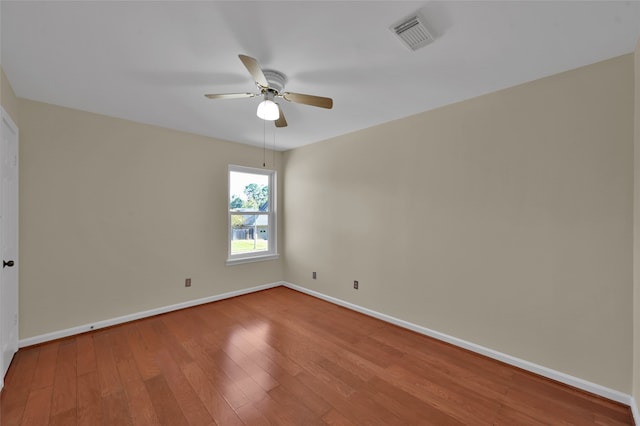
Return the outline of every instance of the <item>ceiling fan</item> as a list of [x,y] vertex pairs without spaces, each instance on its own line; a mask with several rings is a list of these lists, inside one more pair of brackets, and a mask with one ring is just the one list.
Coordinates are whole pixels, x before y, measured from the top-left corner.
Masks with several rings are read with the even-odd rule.
[[333,107],[333,100],[329,98],[283,91],[287,79],[285,75],[280,72],[272,70],[262,70],[255,58],[240,54],[239,58],[247,69],[254,80],[260,93],[205,94],[208,99],[225,99],[248,98],[259,96],[263,96],[264,100],[259,104],[257,112],[258,117],[270,121],[274,121],[276,127],[287,127],[287,122],[279,105],[273,100],[277,98],[282,98],[290,102],[304,104],[329,109]]

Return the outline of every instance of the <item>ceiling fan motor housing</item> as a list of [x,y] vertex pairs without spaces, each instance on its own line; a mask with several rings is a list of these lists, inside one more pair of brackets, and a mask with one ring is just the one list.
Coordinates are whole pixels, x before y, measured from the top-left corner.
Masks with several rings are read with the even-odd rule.
[[267,80],[269,84],[269,90],[275,92],[276,95],[282,92],[287,81],[286,77],[283,73],[273,70],[263,70],[263,73]]

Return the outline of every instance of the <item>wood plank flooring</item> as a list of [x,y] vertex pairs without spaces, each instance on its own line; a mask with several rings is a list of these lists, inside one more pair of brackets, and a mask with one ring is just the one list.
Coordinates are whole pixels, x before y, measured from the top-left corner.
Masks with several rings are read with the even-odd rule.
[[292,425],[633,425],[629,408],[412,332],[385,323],[283,287],[277,288],[174,312],[20,350],[11,365],[0,400],[0,425],[38,425]]

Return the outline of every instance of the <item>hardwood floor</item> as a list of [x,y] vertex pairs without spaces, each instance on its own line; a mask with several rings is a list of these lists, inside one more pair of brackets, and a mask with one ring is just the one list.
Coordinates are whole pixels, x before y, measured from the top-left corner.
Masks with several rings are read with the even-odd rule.
[[297,425],[331,424],[340,425],[633,425],[630,408],[577,390],[507,365],[348,310],[283,287],[277,288],[203,305],[20,350],[11,365],[0,400],[0,425],[12,425],[266,425],[270,424]]

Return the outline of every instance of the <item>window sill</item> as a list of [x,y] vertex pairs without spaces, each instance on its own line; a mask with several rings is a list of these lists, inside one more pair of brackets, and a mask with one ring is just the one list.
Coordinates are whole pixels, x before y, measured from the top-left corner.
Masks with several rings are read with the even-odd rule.
[[279,254],[275,254],[259,255],[255,256],[239,258],[229,259],[226,260],[226,265],[231,266],[239,264],[258,262],[263,261],[274,260],[279,259]]

